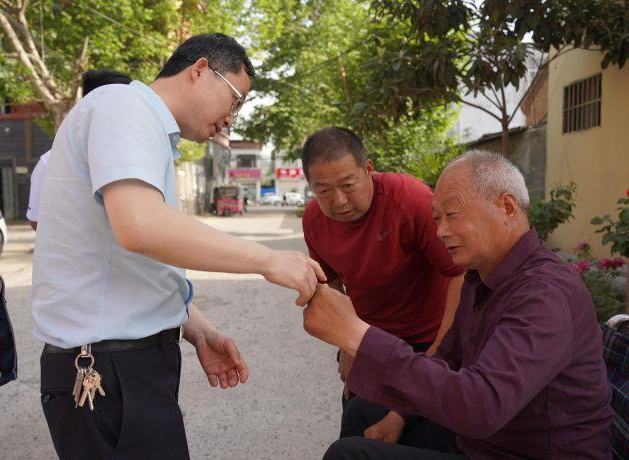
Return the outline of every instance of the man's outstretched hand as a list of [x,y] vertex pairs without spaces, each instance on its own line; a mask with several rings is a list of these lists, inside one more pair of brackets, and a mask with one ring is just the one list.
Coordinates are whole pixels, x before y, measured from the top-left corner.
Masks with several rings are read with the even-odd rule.
[[316,291],[317,282],[326,282],[326,277],[318,262],[300,252],[292,251],[271,251],[268,265],[262,274],[266,280],[272,283],[298,291],[299,295],[295,302],[299,306],[304,306]]

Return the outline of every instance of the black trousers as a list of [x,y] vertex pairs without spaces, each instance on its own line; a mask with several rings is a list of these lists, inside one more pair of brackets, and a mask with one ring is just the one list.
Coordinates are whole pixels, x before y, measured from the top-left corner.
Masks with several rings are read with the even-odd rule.
[[[432,346],[433,342],[425,342],[411,345],[415,353],[425,352]],[[347,399],[343,393],[341,397],[342,401],[342,412],[344,415],[348,404],[351,399],[355,397],[354,393],[350,393],[349,399],[348,397]],[[337,355],[337,363],[339,360],[340,351]],[[340,437],[344,437],[342,430],[340,436]],[[344,423],[342,420],[342,426]]]
[[459,452],[454,445],[454,438],[455,434],[451,431],[426,419],[421,419],[410,426],[406,427],[398,444],[392,444],[363,437],[366,429],[379,421],[387,414],[388,409],[355,396],[349,402],[343,417],[342,437],[331,445],[323,457],[324,460],[445,460],[455,459],[460,460],[468,458]]
[[17,355],[13,331],[7,308],[5,296],[5,286],[2,278],[0,275],[0,386],[1,386],[17,378]]
[[181,355],[178,343],[166,345],[140,350],[93,353],[95,358],[94,369],[100,373],[106,396],[96,395],[93,412],[89,410],[87,402],[84,407],[75,408],[74,398],[71,394],[76,375],[73,354],[41,353],[41,399],[43,409],[56,452],[61,460],[86,459],[188,459],[189,455],[182,414],[177,402],[181,368]]

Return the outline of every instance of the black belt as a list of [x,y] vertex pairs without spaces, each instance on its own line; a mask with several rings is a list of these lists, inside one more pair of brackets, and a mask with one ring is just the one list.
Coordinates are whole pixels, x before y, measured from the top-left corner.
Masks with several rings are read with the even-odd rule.
[[[139,339],[117,340],[105,340],[97,343],[91,344],[91,350],[93,353],[100,352],[124,351],[146,349],[158,346],[165,346],[173,343],[177,343],[181,341],[182,327],[179,327],[163,331],[151,336]],[[68,354],[79,354],[81,351],[81,347],[67,348],[62,348],[46,343],[43,352],[45,353]]]

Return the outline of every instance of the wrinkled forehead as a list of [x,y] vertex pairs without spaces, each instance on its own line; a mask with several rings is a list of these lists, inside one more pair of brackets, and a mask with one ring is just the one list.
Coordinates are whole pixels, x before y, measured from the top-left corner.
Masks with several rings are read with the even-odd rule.
[[362,169],[355,158],[351,153],[343,152],[332,152],[328,155],[321,155],[313,160],[308,166],[308,172],[309,180],[314,186],[317,182],[326,181],[341,181],[353,177],[357,177]]
[[464,164],[455,164],[445,169],[441,175],[434,190],[435,196],[439,195],[442,200],[444,196],[457,192],[462,193],[464,192],[469,193],[471,188],[472,176],[472,172],[471,168]]
[[442,174],[438,181],[434,191],[433,202],[433,209],[438,209],[444,206],[455,204],[464,205],[470,198],[471,176],[471,172],[470,168],[464,165],[454,165],[446,169]]

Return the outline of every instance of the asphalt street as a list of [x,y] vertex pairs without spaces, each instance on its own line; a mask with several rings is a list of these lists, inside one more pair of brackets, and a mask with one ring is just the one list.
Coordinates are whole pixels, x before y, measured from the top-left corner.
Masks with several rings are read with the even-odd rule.
[[[188,275],[195,285],[195,303],[216,325],[234,338],[250,368],[250,381],[246,384],[230,390],[211,388],[198,362],[193,346],[182,343],[183,362],[180,397],[192,459],[273,459],[277,460],[320,459],[329,444],[337,438],[340,425],[340,399],[342,385],[336,372],[335,349],[314,339],[303,332],[301,310],[294,305],[295,293],[268,283],[260,276],[218,274],[190,271]],[[32,253],[35,234],[27,225],[14,225],[9,228],[10,241],[0,259],[0,274],[5,278],[9,311],[17,338],[19,361],[19,379],[0,388],[0,450],[2,459],[50,459],[56,457],[41,408],[39,394],[39,358],[42,346],[32,335],[33,322],[30,305]],[[221,230],[279,249],[306,251],[300,221],[294,213],[268,210],[234,217],[200,219]]]

